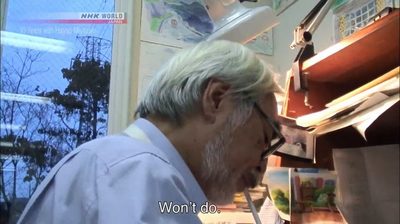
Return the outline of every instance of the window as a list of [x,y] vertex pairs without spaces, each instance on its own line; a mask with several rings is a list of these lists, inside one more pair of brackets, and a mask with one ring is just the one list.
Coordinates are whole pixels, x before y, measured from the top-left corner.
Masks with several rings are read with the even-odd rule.
[[62,157],[82,143],[106,134],[108,130],[112,45],[113,30],[116,26],[126,24],[126,13],[113,13],[116,3],[112,0],[74,1],[62,0],[57,1],[41,0],[30,2],[20,0],[2,1],[1,53],[0,126],[0,193],[1,223],[15,223],[31,195],[50,170]]

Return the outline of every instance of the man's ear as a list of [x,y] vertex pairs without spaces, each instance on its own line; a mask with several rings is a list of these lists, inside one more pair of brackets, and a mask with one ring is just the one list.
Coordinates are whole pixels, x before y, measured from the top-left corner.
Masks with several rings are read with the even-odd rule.
[[215,122],[217,113],[220,111],[221,104],[223,99],[227,94],[230,88],[230,85],[225,83],[220,80],[211,78],[208,82],[204,90],[202,97],[202,108],[203,114],[206,120],[212,123],[214,123]]

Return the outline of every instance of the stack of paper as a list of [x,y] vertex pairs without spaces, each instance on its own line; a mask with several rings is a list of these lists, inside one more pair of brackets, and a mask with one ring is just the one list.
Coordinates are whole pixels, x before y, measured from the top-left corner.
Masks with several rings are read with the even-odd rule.
[[321,135],[330,132],[352,125],[354,125],[365,138],[365,131],[378,117],[395,104],[400,99],[399,90],[400,77],[399,72],[399,66],[389,72],[374,80],[334,100],[326,105],[326,109],[313,113],[298,117],[296,120],[296,125],[303,127],[310,128],[312,134],[317,135]]

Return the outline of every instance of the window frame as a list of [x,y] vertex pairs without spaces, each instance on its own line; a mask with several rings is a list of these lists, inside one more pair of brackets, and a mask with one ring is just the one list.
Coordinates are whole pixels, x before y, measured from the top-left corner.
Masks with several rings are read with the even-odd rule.
[[108,126],[108,134],[114,134],[123,131],[134,119],[134,111],[136,107],[138,95],[139,69],[140,43],[140,31],[141,11],[142,1],[137,1],[115,0],[115,12],[126,12],[127,20],[127,24],[114,25],[113,32],[112,54],[111,67],[110,94],[109,103]]

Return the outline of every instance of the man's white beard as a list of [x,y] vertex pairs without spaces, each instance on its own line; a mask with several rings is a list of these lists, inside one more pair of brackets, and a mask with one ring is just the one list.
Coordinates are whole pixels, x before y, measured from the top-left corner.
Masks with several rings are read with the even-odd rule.
[[226,163],[226,158],[228,151],[226,148],[232,141],[232,135],[234,128],[231,121],[228,121],[221,133],[212,140],[206,144],[203,157],[202,169],[202,176],[207,185],[210,188],[205,191],[207,197],[212,203],[221,204],[227,204],[232,202],[234,195],[236,191],[236,185],[239,178],[237,174],[235,176],[229,169]]
[[225,126],[221,132],[213,139],[207,143],[203,154],[202,169],[201,169],[203,181],[205,182],[208,189],[204,189],[208,200],[219,205],[231,203],[237,190],[237,183],[242,174],[238,173],[235,174],[228,166],[227,161],[229,150],[227,148],[233,140],[233,134],[235,130],[245,124],[250,117],[253,106],[241,103],[228,118]]

